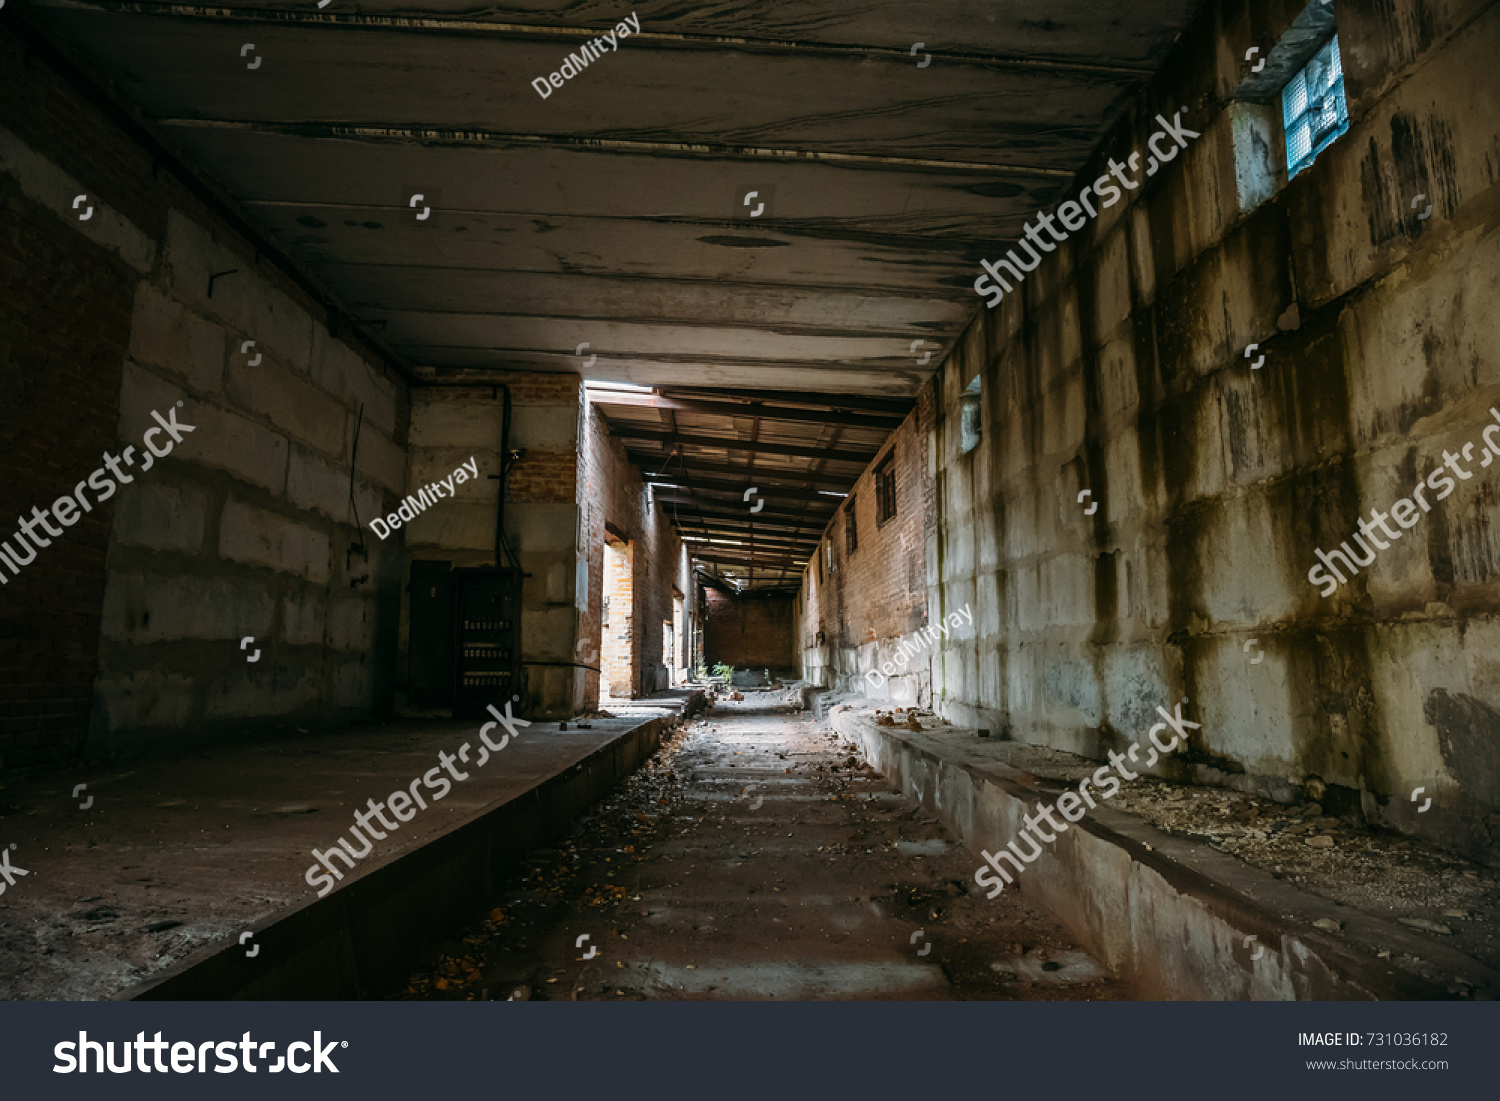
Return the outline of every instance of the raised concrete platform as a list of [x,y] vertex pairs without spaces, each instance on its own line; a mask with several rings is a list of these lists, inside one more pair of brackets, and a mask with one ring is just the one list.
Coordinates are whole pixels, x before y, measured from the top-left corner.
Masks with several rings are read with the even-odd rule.
[[[497,879],[525,853],[546,843],[657,748],[664,730],[702,705],[700,691],[658,692],[586,727],[535,722],[478,767],[478,725],[472,721],[412,720],[231,747],[109,774],[37,776],[0,787],[0,845],[15,844],[9,862],[28,871],[0,896],[0,996],[10,999],[191,998],[352,998],[378,995],[402,985],[423,946],[458,929],[484,906]],[[354,812],[410,786],[467,743],[471,746],[448,795],[435,802],[432,788],[418,787],[429,803],[384,838],[322,899],[304,878],[315,848],[326,852],[351,833]]]
[[[1135,983],[1140,996],[1161,999],[1444,999],[1466,988],[1473,997],[1500,998],[1500,971],[1391,921],[1324,899],[1208,846],[1173,837],[1103,801],[1042,851],[1012,887],[1051,910],[1077,939],[1113,971]],[[1054,803],[1060,784],[1002,761],[1011,743],[980,740],[975,732],[925,717],[923,732],[877,725],[872,702],[838,702],[813,689],[803,695],[841,736],[859,745],[870,763],[906,794],[919,799],[975,853],[999,850],[1018,837],[1039,802]],[[1319,919],[1339,924],[1337,934],[1316,927]]]

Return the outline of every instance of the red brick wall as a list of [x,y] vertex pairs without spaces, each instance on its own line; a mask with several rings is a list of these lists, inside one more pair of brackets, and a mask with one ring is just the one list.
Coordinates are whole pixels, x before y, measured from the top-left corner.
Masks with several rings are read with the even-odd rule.
[[[931,381],[921,389],[915,409],[893,433],[851,491],[857,516],[858,547],[852,554],[847,550],[844,514],[849,504],[841,508],[825,531],[816,556],[805,569],[796,609],[796,644],[806,658],[822,645],[830,657],[879,639],[896,638],[921,627],[927,619],[926,541],[935,521],[936,487],[928,472],[928,437],[934,421],[934,393]],[[892,452],[896,476],[896,515],[878,525],[874,470]],[[834,569],[821,566],[825,546],[832,544]]]
[[[121,374],[137,274],[112,255],[61,223],[55,214],[26,200],[6,176],[0,176],[0,216],[6,227],[0,238],[0,321],[0,535],[15,550],[16,516],[31,518],[33,506],[47,512],[52,502],[97,468],[106,449],[115,454]],[[85,741],[97,658],[112,501],[97,504],[15,576],[0,566],[0,660],[0,767],[37,764],[67,757]]]
[[526,449],[525,455],[512,467],[507,484],[507,500],[519,503],[573,503],[576,498],[579,461],[577,453],[571,450],[545,451],[537,449]]
[[[48,506],[99,467],[104,451],[120,456],[122,388],[129,408],[131,380],[160,374],[128,360],[134,307],[143,285],[171,296],[178,274],[161,252],[172,212],[248,257],[233,278],[240,294],[251,284],[288,298],[293,307],[317,316],[321,309],[265,256],[257,258],[216,206],[210,208],[164,161],[158,165],[127,124],[59,77],[48,49],[25,50],[9,10],[0,24],[0,127],[14,135],[21,153],[0,172],[0,540],[14,537],[16,518]],[[125,514],[115,507],[123,493],[102,504],[86,489],[92,508],[0,589],[0,769],[65,760],[89,737],[139,732],[156,684],[186,682],[162,709],[185,708],[198,723],[210,698],[237,694],[244,680],[222,675],[222,665],[201,646],[100,639],[107,587],[136,561],[150,559],[158,569],[152,578],[202,575],[221,566],[184,568],[137,545],[123,551],[112,533]],[[317,654],[318,700],[334,712],[334,664]],[[88,195],[97,215],[86,232],[66,210],[75,187]],[[139,678],[139,694],[109,694],[98,687],[112,673]],[[398,582],[376,577],[365,591],[393,609]],[[182,475],[193,467],[175,456],[142,484],[166,486],[166,470]],[[132,267],[120,254],[151,262],[136,246],[157,250],[149,272]],[[365,684],[387,678],[378,656],[369,661]],[[291,661],[280,667],[287,683],[299,682],[302,668]],[[226,564],[220,573],[238,583],[249,568]],[[142,425],[136,422],[123,442],[139,450]],[[167,652],[177,665],[169,670],[154,655]],[[184,731],[191,723],[176,719],[162,726]],[[338,671],[368,662],[361,654]],[[276,690],[246,696],[262,701]],[[95,242],[116,241],[121,252]]]
[[[120,383],[137,273],[47,209],[26,199],[9,176],[0,175],[0,436],[0,540],[13,538],[17,516],[30,517],[33,506],[44,509],[99,466],[104,450],[116,454]],[[97,656],[112,502],[104,502],[85,515],[0,589],[0,768],[55,761],[71,755],[86,739]],[[46,148],[56,164],[77,177],[101,181],[99,197],[150,233],[164,227],[167,201],[153,182],[148,158],[91,110],[39,60],[27,66],[20,45],[7,33],[0,33],[0,123],[30,145]]]
[[797,649],[795,645],[795,600],[789,596],[764,597],[746,594],[735,596],[705,587],[704,649],[706,666],[722,662],[744,669],[787,668],[797,665]]
[[[585,507],[590,600],[579,633],[584,653],[599,651],[603,580],[603,546],[607,524],[630,543],[633,580],[630,598],[633,651],[627,673],[621,672],[621,683],[632,684],[635,694],[655,690],[658,669],[670,660],[663,652],[662,624],[673,622],[674,589],[685,595],[689,585],[681,570],[682,543],[662,509],[649,500],[640,472],[626,457],[623,444],[609,435],[606,421],[597,409],[589,406],[584,424],[585,442],[580,449],[579,505]],[[598,673],[590,675],[588,694],[589,707],[598,700]],[[617,694],[621,689],[612,676],[611,687]]]

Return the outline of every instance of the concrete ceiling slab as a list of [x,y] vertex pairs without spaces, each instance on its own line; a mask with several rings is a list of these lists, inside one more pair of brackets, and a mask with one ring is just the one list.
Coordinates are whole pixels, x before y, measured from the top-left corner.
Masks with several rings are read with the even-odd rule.
[[[640,383],[912,395],[982,306],[971,287],[979,257],[1017,236],[1024,221],[1055,198],[1179,31],[1197,0],[1055,0],[1042,11],[1032,0],[961,0],[940,4],[732,0],[700,5],[549,0],[485,8],[463,0],[311,4],[228,3],[215,6],[44,0],[29,15],[78,48],[174,147],[228,190],[269,235],[320,278],[413,369],[577,371],[579,342],[599,356],[591,377]],[[642,29],[543,100],[529,84],[634,10]],[[407,203],[416,190],[435,213],[420,223]]]
[[[755,478],[775,501],[758,519],[781,534],[748,548],[699,548],[761,584],[796,584],[794,565],[843,500],[824,486],[848,486],[886,442],[892,409],[849,410],[827,394],[911,398],[982,307],[972,288],[979,259],[1018,237],[1026,220],[1056,199],[1135,90],[1150,75],[1199,0],[948,0],[641,2],[539,0],[494,7],[463,0],[344,0],[199,5],[84,0],[40,0],[27,14],[70,43],[141,112],[155,132],[229,192],[254,223],[335,293],[354,323],[379,336],[420,383],[482,383],[496,371],[580,372],[595,381],[723,390],[723,394],[590,391],[638,462],[673,483],[655,492],[692,529],[744,525],[739,481]],[[531,85],[633,10],[643,28],[544,98]],[[787,391],[818,395],[789,410]],[[761,406],[731,401],[759,390]]]

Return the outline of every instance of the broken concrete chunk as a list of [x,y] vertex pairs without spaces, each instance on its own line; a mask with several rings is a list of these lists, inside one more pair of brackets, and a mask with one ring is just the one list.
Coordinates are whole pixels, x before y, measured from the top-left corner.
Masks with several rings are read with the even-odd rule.
[[1452,935],[1452,931],[1448,926],[1428,921],[1424,919],[1416,918],[1400,917],[1399,922],[1409,927],[1442,935]]

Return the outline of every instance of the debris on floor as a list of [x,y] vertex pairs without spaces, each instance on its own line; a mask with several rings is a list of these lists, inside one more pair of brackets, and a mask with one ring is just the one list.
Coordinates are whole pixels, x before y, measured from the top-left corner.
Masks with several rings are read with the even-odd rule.
[[[990,902],[970,882],[972,858],[924,808],[892,791],[857,751],[802,710],[796,690],[748,690],[721,701],[707,716],[666,738],[657,753],[551,848],[530,852],[495,902],[496,908],[457,942],[439,947],[398,998],[515,1000],[517,989],[533,1000],[790,999],[945,999],[1068,1000],[1129,998],[1131,991],[1079,948],[1055,920],[1014,893]],[[917,721],[920,711],[901,710],[901,722]]]

